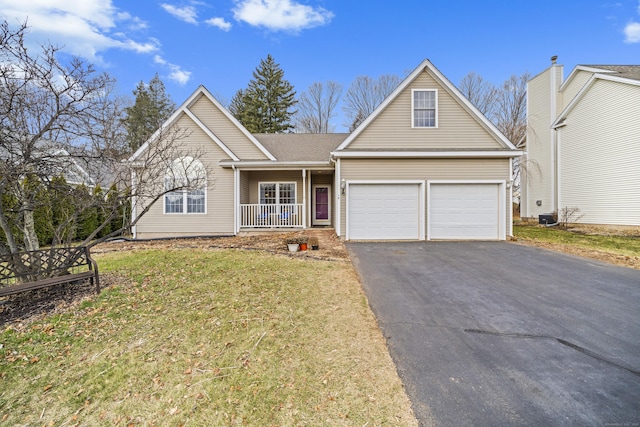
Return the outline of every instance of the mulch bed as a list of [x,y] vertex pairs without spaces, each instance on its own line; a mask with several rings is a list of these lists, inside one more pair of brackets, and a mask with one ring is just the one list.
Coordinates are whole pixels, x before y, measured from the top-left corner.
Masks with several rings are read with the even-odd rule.
[[[58,313],[64,313],[88,298],[96,295],[95,286],[87,280],[44,288],[8,296],[0,299],[0,329],[10,325],[14,329],[20,329],[46,316]],[[126,283],[126,279],[113,274],[100,274],[101,289],[108,287],[120,282]]]

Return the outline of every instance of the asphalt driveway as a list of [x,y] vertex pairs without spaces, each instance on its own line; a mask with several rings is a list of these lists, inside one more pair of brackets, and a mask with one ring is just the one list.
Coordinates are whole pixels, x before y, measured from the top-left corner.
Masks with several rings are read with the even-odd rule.
[[383,333],[421,425],[460,426],[566,425],[571,426],[640,426],[640,271],[615,266],[531,247],[504,242],[413,242],[409,243],[348,243],[347,247]]

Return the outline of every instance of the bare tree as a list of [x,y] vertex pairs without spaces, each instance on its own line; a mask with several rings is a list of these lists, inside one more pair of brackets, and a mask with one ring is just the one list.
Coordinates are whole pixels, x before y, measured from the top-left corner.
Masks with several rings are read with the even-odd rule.
[[473,72],[471,72],[464,77],[461,81],[459,87],[460,90],[478,110],[488,118],[492,119],[495,112],[498,94],[498,90],[492,83],[485,80],[479,75]]
[[[496,126],[514,145],[518,146],[526,135],[526,109],[527,83],[530,78],[530,74],[526,72],[519,76],[513,75],[503,83],[498,92],[497,105],[494,118],[494,122]],[[519,200],[521,193],[521,175],[526,172],[527,165],[519,158],[514,158],[513,171],[511,179],[513,184],[512,191],[514,196]]]
[[[167,169],[176,158],[197,159],[197,154],[190,153],[180,142],[186,132],[176,127],[156,131],[153,143],[148,145],[148,154],[138,156],[135,163],[122,163],[125,146],[124,131],[120,126],[125,104],[122,99],[113,96],[114,80],[106,74],[98,74],[91,65],[74,56],[64,63],[58,60],[59,47],[47,44],[35,55],[26,46],[27,23],[14,30],[5,21],[0,24],[0,149],[0,223],[8,248],[12,252],[19,252],[21,245],[27,250],[39,249],[35,215],[36,209],[48,201],[37,198],[44,190],[67,194],[74,203],[72,213],[60,221],[63,225],[75,221],[89,209],[100,209],[106,215],[82,244],[95,244],[97,234],[131,203],[132,199],[158,200],[167,192],[202,184],[195,180],[166,182]],[[130,217],[117,229],[103,236],[101,240],[120,233],[136,222],[149,208],[135,216]],[[98,178],[111,188],[106,195],[91,197],[85,194],[96,188]],[[142,168],[145,180],[131,187],[132,167]],[[80,174],[73,175],[82,182],[69,182],[70,173],[77,170],[87,171],[93,178]],[[70,245],[68,240],[57,239],[59,244]]]
[[368,76],[358,76],[351,84],[346,92],[343,110],[349,120],[348,126],[351,132],[374,111],[384,100],[401,82],[401,78],[395,75],[387,74],[375,79]]
[[303,92],[298,99],[298,109],[295,117],[296,129],[298,132],[309,133],[330,133],[336,128],[329,123],[334,114],[334,110],[340,98],[342,91],[342,85],[333,81],[327,81],[325,85],[321,82],[316,82],[309,86],[307,92]]
[[496,126],[512,143],[517,145],[526,133],[526,86],[530,77],[530,73],[525,73],[519,76],[513,75],[503,83],[498,92],[494,121]]
[[[526,85],[531,76],[528,72],[519,76],[513,75],[497,88],[491,83],[486,81],[480,76],[474,73],[470,73],[460,82],[460,90],[501,132],[507,139],[517,146],[521,143],[526,133]],[[525,172],[526,166],[520,159],[514,158],[513,173],[511,178],[513,185],[513,194],[515,198],[520,198],[521,173]]]

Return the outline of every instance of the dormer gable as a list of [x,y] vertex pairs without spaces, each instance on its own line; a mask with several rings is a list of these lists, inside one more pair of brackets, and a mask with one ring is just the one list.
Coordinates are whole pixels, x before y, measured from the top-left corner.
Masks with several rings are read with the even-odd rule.
[[335,152],[346,151],[377,150],[391,151],[416,150],[515,150],[513,144],[504,137],[492,123],[482,115],[442,73],[429,61],[425,59],[385,100],[338,148]]

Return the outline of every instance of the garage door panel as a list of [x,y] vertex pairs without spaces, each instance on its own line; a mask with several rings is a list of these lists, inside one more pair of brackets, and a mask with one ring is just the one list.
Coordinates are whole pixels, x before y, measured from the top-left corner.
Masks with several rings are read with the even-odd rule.
[[349,226],[349,239],[356,240],[414,240],[420,238],[420,185],[416,184],[351,184],[349,190],[348,212]]
[[434,239],[500,239],[499,227],[500,221],[499,215],[500,209],[499,184],[431,184],[429,190],[429,238]]

